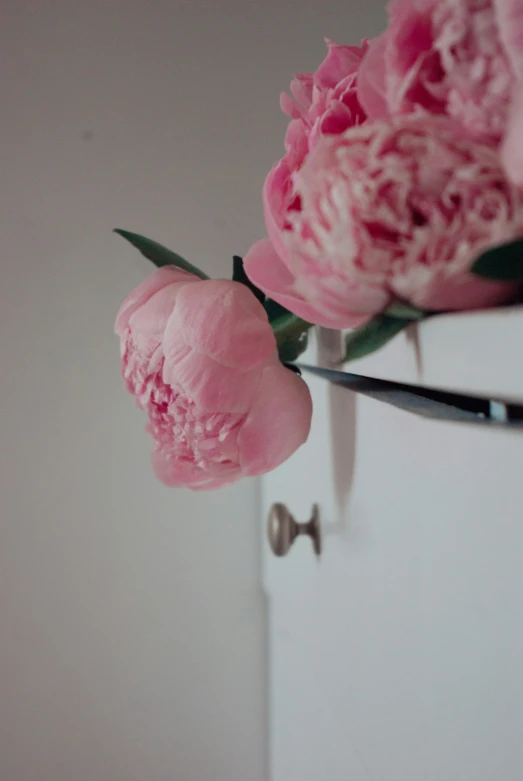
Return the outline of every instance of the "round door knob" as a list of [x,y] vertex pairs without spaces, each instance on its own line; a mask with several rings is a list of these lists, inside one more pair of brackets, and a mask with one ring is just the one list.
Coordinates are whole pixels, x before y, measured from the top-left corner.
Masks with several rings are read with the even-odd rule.
[[272,552],[279,557],[287,555],[297,536],[306,535],[311,538],[315,553],[319,556],[321,552],[321,533],[318,504],[313,506],[311,519],[304,523],[298,523],[283,503],[274,503],[270,510],[268,518],[268,538]]

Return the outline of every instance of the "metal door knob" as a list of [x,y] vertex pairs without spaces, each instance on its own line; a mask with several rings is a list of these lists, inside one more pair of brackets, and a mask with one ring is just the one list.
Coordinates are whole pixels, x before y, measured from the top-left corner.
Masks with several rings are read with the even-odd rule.
[[311,539],[315,553],[319,556],[321,552],[321,531],[318,504],[313,506],[311,519],[304,523],[298,523],[283,503],[274,503],[270,510],[267,529],[270,546],[276,556],[284,556],[288,553],[296,538],[301,535],[308,535]]

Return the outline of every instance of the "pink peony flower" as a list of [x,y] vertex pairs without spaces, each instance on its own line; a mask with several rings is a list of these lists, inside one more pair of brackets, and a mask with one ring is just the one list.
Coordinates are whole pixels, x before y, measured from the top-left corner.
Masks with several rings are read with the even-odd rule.
[[[452,120],[428,115],[404,115],[393,120],[370,122],[319,143],[294,178],[295,190],[301,204],[278,237],[293,265],[294,278],[293,289],[311,307],[349,328],[357,317],[368,318],[384,310],[396,296],[426,310],[470,309],[500,303],[512,294],[513,287],[484,280],[470,274],[470,266],[483,249],[523,234],[523,195],[507,181],[495,150],[469,140]],[[270,247],[257,246],[252,253],[270,252]]]
[[173,267],[164,267],[143,283],[122,303],[115,326],[121,344],[122,372],[126,387],[149,417],[148,429],[157,443],[152,462],[157,475],[167,486],[185,486],[195,489],[211,489],[233,482],[244,476],[260,475],[276,467],[291,455],[308,437],[312,408],[309,391],[302,379],[279,362],[275,338],[263,307],[244,285],[226,280],[202,280],[191,274]]
[[513,97],[508,118],[508,123],[502,150],[502,158],[508,175],[519,187],[523,187],[523,32],[523,2],[519,0],[495,0],[498,15],[500,35],[512,65],[513,70],[518,79],[513,92]]
[[471,136],[499,142],[503,135],[518,73],[522,75],[523,14],[521,0],[393,0],[389,7],[390,23],[386,32],[372,43],[362,65],[358,91],[359,100],[371,119],[423,109],[431,113],[444,114],[454,118]]
[[512,105],[508,121],[507,130],[501,152],[502,160],[509,178],[519,187],[523,189],[523,81],[519,90],[515,95]]
[[511,64],[514,73],[518,79],[523,79],[523,3],[519,0],[493,0],[500,40]]
[[339,326],[338,320],[324,312],[320,313],[298,294],[295,286],[292,266],[284,243],[281,239],[282,232],[288,225],[289,216],[301,207],[294,186],[294,176],[300,169],[311,152],[323,138],[341,134],[348,128],[362,123],[366,118],[358,99],[356,89],[359,67],[369,42],[364,41],[361,47],[339,46],[327,39],[328,55],[314,74],[306,73],[297,74],[291,84],[292,98],[284,93],[281,97],[281,109],[291,117],[285,140],[286,154],[273,168],[266,180],[263,195],[266,224],[271,242],[256,245],[245,259],[245,268],[252,281],[269,296],[299,316],[311,322],[335,328]]

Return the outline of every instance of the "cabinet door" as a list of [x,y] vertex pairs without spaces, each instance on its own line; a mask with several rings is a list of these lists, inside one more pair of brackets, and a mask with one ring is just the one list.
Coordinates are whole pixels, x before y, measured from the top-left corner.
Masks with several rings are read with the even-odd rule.
[[[271,781],[360,781],[520,781],[523,777],[523,432],[426,420],[313,378],[309,379],[315,410],[310,441],[287,463],[264,479],[262,491],[264,518],[273,502],[284,502],[298,520],[306,520],[315,501],[320,505],[323,533],[323,553],[318,561],[307,538],[298,538],[286,558],[276,559],[264,544],[264,577],[269,599]],[[314,345],[305,359],[315,362]]]

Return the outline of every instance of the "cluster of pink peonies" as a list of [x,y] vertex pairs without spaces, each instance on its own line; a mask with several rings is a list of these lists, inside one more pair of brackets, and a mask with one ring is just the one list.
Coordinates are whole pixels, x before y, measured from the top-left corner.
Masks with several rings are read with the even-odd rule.
[[389,7],[390,24],[384,34],[359,46],[339,46],[327,40],[328,54],[314,74],[298,74],[291,83],[292,97],[282,94],[281,107],[290,118],[283,157],[266,177],[263,199],[268,238],[254,244],[244,260],[243,282],[203,279],[174,265],[162,267],[123,302],[115,327],[121,343],[122,371],[126,387],[149,417],[148,429],[156,443],[152,466],[165,485],[207,490],[269,471],[284,461],[307,439],[312,414],[310,393],[303,379],[284,365],[263,295],[293,314],[299,328],[314,324],[337,329],[358,327],[400,302],[426,312],[480,308],[512,299],[516,283],[486,278],[471,272],[476,258],[487,249],[523,236],[523,47],[523,0],[393,0]]
[[264,187],[264,208],[269,238],[255,244],[245,258],[246,273],[256,285],[281,304],[315,324],[348,329],[365,322],[398,299],[428,311],[478,308],[503,302],[513,295],[514,286],[485,280],[469,273],[474,260],[487,248],[522,235],[523,133],[523,6],[522,0],[394,0],[389,7],[390,22],[385,34],[359,48],[329,45],[328,56],[315,74],[298,75],[290,86],[296,102],[283,95],[281,108],[291,116],[286,138],[286,153],[269,174]]

